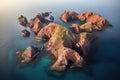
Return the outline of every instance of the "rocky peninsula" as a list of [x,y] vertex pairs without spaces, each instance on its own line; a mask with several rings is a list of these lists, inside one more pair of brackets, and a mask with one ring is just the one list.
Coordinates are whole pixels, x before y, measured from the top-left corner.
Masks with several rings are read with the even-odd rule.
[[[85,22],[81,25],[79,25],[75,23],[71,25],[71,30],[60,24],[53,22],[54,21],[54,17],[52,16],[50,12],[42,13],[37,14],[36,16],[27,23],[26,21],[26,17],[23,16],[19,18],[19,22],[21,25],[28,26],[31,30],[31,31],[35,33],[35,35],[34,39],[39,42],[42,40],[47,40],[46,44],[45,42],[42,48],[48,52],[48,54],[53,55],[55,59],[54,63],[51,65],[50,70],[60,71],[64,71],[68,65],[70,63],[71,63],[69,67],[72,68],[81,68],[84,66],[85,62],[84,58],[89,54],[90,47],[92,43],[96,38],[96,35],[91,32],[96,31],[94,30],[99,31],[104,30],[110,26],[111,26],[109,22],[104,18],[101,16],[97,14],[92,12],[88,12],[88,11],[82,14],[78,14],[77,12],[71,11],[66,11],[61,15],[60,19],[64,22],[67,23],[71,20],[80,20],[81,22]],[[20,53],[21,55],[21,61],[25,63],[27,63],[33,60],[38,54],[40,52],[38,48],[31,46],[30,46],[22,52]],[[49,16],[51,17],[50,18],[49,21],[47,18],[45,18]],[[25,19],[23,19],[24,17]]]

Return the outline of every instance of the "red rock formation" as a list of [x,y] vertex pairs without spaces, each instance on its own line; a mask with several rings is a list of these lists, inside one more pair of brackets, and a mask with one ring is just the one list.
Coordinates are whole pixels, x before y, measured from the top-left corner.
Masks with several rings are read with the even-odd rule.
[[[27,25],[28,26],[30,27],[33,32],[37,34],[41,29],[42,27],[43,29],[44,25],[46,25],[50,23],[51,21],[45,18],[50,15],[49,14],[48,12],[45,13],[41,13],[37,14],[35,18],[31,19],[30,20]],[[53,20],[52,21],[54,20],[53,17],[54,19],[53,15],[52,17],[49,18]]]
[[99,31],[103,29],[99,27],[93,23],[89,22],[87,22],[85,23],[80,26],[79,26],[81,31],[84,32],[91,32],[96,30]]
[[[71,61],[73,63],[70,67],[70,68],[79,67],[79,68],[82,67],[83,63],[84,62],[82,57],[75,51],[69,48],[63,47],[59,49],[55,49],[57,50],[55,51],[59,53],[59,56],[58,56],[56,61],[55,62],[51,67],[51,70],[62,71],[64,71],[65,70],[67,65],[68,65],[68,61]],[[54,52],[54,54],[55,54],[55,53]]]
[[78,15],[78,19],[81,20],[85,19],[86,22],[90,22],[101,28],[107,27],[105,26],[109,24],[109,22],[107,20],[98,14],[91,12],[86,12],[82,14],[80,14]]
[[40,30],[35,38],[38,42],[39,41],[42,39],[40,38],[45,39],[47,36],[49,38],[54,34],[56,29],[59,25],[57,24],[51,23],[49,24],[43,28],[42,27],[41,32]]
[[32,46],[28,46],[30,47],[27,47],[24,51],[20,53],[21,62],[26,63],[30,62],[31,61],[36,57],[38,56],[40,52],[37,47]]
[[[65,11],[61,16],[61,20],[65,22],[69,22],[67,21],[76,19],[82,21],[86,22],[78,28],[79,27],[75,24],[72,25],[72,29],[73,28],[75,33],[79,33],[81,31],[82,32],[87,32],[85,31],[90,32],[92,32],[94,30],[103,30],[107,28],[107,27],[111,27],[111,26],[107,20],[98,14],[91,12],[86,12],[82,14],[77,14],[76,12],[70,11]],[[80,27],[80,30],[79,29]]]
[[42,27],[43,29],[43,25],[39,18],[35,18],[33,22],[34,23],[32,29],[31,29],[34,33],[38,33],[41,29]]
[[37,14],[35,18],[31,19],[30,20],[27,25],[28,26],[30,27],[33,32],[37,34],[41,29],[42,28],[44,27],[45,17],[41,14]]
[[66,23],[71,19],[77,19],[77,15],[78,15],[76,12],[72,11],[66,11],[61,15],[60,19],[64,22]]
[[[70,31],[64,27],[61,26],[61,25],[53,23],[50,23],[50,24],[41,29],[39,33],[38,34],[35,39],[40,40],[44,38],[44,36],[45,36],[49,37],[49,41],[44,44],[44,49],[45,49],[51,53],[53,55],[54,55],[57,60],[55,62],[51,67],[51,70],[62,71],[64,71],[66,69],[66,65],[67,66],[69,61],[73,62],[74,63],[70,66],[71,68],[76,67],[82,67],[84,62],[83,58],[81,57],[79,53],[73,50],[72,51],[73,44],[76,44],[78,40],[78,42],[79,42],[78,38],[79,39],[80,36],[78,36]],[[85,37],[81,37],[81,41],[83,38]],[[85,34],[84,36],[86,36]],[[83,46],[82,44],[81,46]]]

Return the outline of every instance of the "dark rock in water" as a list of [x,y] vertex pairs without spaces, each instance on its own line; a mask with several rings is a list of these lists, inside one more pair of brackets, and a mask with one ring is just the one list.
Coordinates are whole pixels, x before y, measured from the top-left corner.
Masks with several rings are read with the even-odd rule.
[[52,21],[54,21],[54,18],[51,14],[50,19]]
[[48,17],[50,13],[48,12],[46,12],[42,14],[46,17]]
[[30,46],[28,47],[23,51],[20,52],[22,53],[18,52],[16,53],[20,53],[20,58],[22,63],[28,63],[37,58],[38,56],[39,54],[40,56],[40,51],[37,47],[33,46]]
[[28,22],[26,17],[22,15],[17,19],[19,20],[19,24],[23,26],[26,26],[27,22]]
[[20,34],[24,37],[29,37],[30,36],[30,32],[25,29],[21,31],[22,33]]

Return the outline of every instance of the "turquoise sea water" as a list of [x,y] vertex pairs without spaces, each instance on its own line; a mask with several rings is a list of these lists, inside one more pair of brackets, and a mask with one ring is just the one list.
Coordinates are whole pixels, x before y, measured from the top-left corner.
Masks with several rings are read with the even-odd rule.
[[[120,23],[119,22],[120,20],[119,15],[120,17],[119,6],[119,1],[115,0],[108,1],[102,0],[99,1],[95,0],[90,1],[86,0],[82,1],[77,0],[75,1],[70,0],[62,1],[64,0],[59,1],[53,0],[40,1],[26,0],[25,1],[11,0],[10,1],[4,0],[6,1],[1,1],[0,10],[0,80],[75,80],[73,79],[80,80],[120,80],[120,68],[119,70],[120,64],[120,26],[119,28]],[[35,41],[34,42],[33,36],[34,38],[34,34],[32,34],[32,32],[30,37],[25,39],[21,37],[21,30],[25,29],[25,27],[20,26],[18,23],[17,18],[22,14],[28,18],[29,19],[34,17],[39,12],[51,11],[54,13],[52,13],[55,18],[55,22],[65,26],[68,28],[70,27],[70,23],[68,24],[63,23],[59,18],[62,12],[63,14],[64,10],[72,10],[77,12],[82,13],[85,11],[92,11],[100,14],[108,20],[113,26],[112,28],[101,32],[97,32],[97,36],[99,37],[93,44],[90,52],[87,59],[87,65],[82,69],[71,70],[69,69],[63,72],[54,72],[49,70],[50,64],[51,62],[46,53],[42,52],[40,58],[36,64],[32,64],[25,66],[18,63],[15,52],[18,50],[24,50],[27,46],[32,45],[38,46],[40,48],[43,44],[43,42],[39,43]]]

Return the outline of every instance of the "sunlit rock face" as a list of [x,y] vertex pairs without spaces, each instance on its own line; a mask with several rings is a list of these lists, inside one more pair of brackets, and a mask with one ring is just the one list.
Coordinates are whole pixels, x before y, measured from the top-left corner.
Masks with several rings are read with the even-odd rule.
[[45,50],[50,51],[50,54],[54,55],[56,59],[55,63],[51,66],[51,70],[62,71],[64,71],[66,69],[66,65],[67,66],[69,61],[73,62],[73,63],[70,67],[70,68],[81,67],[83,66],[84,60],[82,56],[75,50],[71,49],[74,47],[77,49],[82,50],[85,57],[85,55],[87,55],[88,48],[90,47],[90,43],[91,41],[89,42],[90,39],[88,39],[89,33],[83,32],[85,33],[76,34],[72,32],[63,26],[55,23],[51,23],[49,24],[43,28],[42,28],[38,34],[35,38],[35,39],[39,41],[43,39],[47,36],[49,40],[44,45],[44,49],[47,49]]
[[81,14],[79,14],[73,11],[65,11],[61,16],[61,20],[66,23],[71,20],[78,20],[83,21],[85,22],[81,25],[73,24],[72,27],[73,28],[75,33],[86,32],[91,32],[96,30],[97,31],[103,30],[107,28],[112,26],[107,20],[98,14],[96,13],[90,12],[88,11]]
[[21,60],[22,63],[28,63],[35,59],[40,55],[40,51],[37,47],[33,46],[29,46],[23,51],[19,51],[16,53],[20,55],[19,56]]

